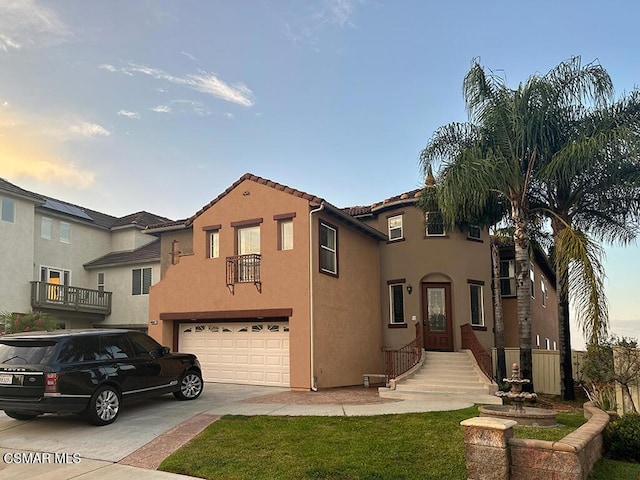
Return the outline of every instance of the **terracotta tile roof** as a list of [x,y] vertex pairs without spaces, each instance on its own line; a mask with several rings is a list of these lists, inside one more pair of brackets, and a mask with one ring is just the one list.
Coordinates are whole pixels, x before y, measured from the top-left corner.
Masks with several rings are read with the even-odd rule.
[[415,202],[420,195],[422,188],[416,189],[382,200],[384,201],[374,203],[368,206],[358,206],[346,207],[342,209],[345,213],[355,217],[369,215],[375,212],[375,211],[385,209],[388,205],[389,207],[398,203],[408,203]]
[[137,249],[130,251],[126,251],[112,252],[87,263],[83,266],[88,269],[101,267],[154,262],[160,262],[161,258],[160,247],[160,240],[157,239]]
[[298,197],[308,200],[312,206],[319,206],[324,200],[324,199],[273,181],[248,173],[246,173],[214,199],[188,219],[185,223],[186,226],[190,226],[196,218],[217,203],[234,189],[241,183],[246,180],[254,181],[259,184],[265,185],[292,195]]

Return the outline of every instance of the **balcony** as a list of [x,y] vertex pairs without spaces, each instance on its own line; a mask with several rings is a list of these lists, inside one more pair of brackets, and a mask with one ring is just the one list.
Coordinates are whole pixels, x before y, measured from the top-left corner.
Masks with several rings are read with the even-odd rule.
[[47,308],[52,309],[109,315],[111,312],[112,292],[108,292],[64,285],[54,284],[38,281],[31,281],[31,304],[33,308]]
[[246,254],[227,257],[226,260],[227,285],[233,294],[235,284],[244,283],[254,283],[257,289],[261,291],[260,267],[261,261],[261,254]]

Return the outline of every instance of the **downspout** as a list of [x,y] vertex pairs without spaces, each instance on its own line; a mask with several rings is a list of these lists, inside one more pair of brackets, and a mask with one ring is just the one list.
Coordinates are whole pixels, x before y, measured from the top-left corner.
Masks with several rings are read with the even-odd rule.
[[325,206],[324,200],[319,207],[310,211],[309,216],[309,270],[310,294],[309,298],[310,302],[310,369],[311,390],[315,392],[317,390],[317,379],[314,374],[314,319],[313,296],[313,278],[314,274],[313,263],[314,252],[313,247],[313,226],[312,215],[323,210]]

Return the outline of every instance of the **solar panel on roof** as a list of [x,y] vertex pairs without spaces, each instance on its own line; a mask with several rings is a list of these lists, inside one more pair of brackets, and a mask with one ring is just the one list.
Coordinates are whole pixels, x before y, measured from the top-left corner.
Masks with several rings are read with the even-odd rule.
[[60,202],[52,199],[47,199],[43,207],[53,210],[66,214],[74,216],[91,221],[93,221],[92,217],[91,217],[78,207]]

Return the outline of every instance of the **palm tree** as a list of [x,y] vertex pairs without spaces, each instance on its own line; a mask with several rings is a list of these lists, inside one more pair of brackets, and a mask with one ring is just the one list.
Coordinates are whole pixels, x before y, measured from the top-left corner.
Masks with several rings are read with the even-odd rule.
[[637,234],[633,227],[640,208],[640,185],[638,161],[640,100],[637,92],[614,104],[609,103],[613,90],[611,79],[599,64],[581,65],[579,56],[562,63],[543,76],[534,75],[514,90],[507,88],[501,78],[487,73],[476,61],[464,80],[464,93],[471,120],[469,124],[450,124],[438,130],[420,155],[425,168],[438,160],[442,161],[438,201],[444,218],[453,224],[455,215],[470,219],[481,212],[491,194],[497,194],[509,203],[516,255],[516,284],[522,373],[531,378],[531,313],[528,268],[528,246],[531,233],[538,227],[543,216],[550,220],[553,233],[560,329],[559,333],[564,397],[573,396],[569,328],[569,292],[573,291],[583,327],[591,342],[597,340],[607,329],[606,303],[602,285],[603,273],[599,248],[592,238],[627,242]]
[[627,244],[637,236],[640,207],[640,92],[636,91],[616,102],[609,103],[613,90],[612,82],[604,68],[597,64],[581,65],[579,57],[575,57],[543,78],[547,93],[542,106],[547,113],[547,136],[540,143],[540,157],[544,160],[531,199],[532,210],[546,216],[550,221],[553,237],[558,300],[559,339],[562,393],[564,399],[575,399],[571,361],[570,320],[569,297],[574,298],[574,309],[588,343],[597,343],[607,337],[608,315],[604,291],[601,247],[594,240],[623,244]]
[[464,81],[464,94],[471,121],[465,124],[456,123],[447,125],[438,130],[421,153],[420,160],[426,171],[435,162],[440,161],[438,197],[438,204],[445,224],[457,224],[461,219],[472,219],[482,216],[491,197],[496,196],[505,202],[509,209],[508,217],[514,228],[516,289],[520,348],[520,365],[523,376],[531,378],[532,367],[531,346],[531,308],[529,266],[529,242],[532,220],[528,203],[528,194],[536,165],[535,135],[530,134],[539,130],[542,120],[519,113],[527,110],[530,94],[530,85],[521,85],[516,91],[506,88],[501,78],[493,74],[487,75],[478,63],[474,62]]

